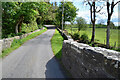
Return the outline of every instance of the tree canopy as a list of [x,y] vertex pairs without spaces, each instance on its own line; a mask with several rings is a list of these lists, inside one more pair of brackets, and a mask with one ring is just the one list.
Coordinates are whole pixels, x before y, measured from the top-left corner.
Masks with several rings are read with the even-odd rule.
[[62,22],[62,12],[63,6],[64,4],[64,24],[65,22],[66,21],[70,22],[74,20],[77,14],[78,13],[76,13],[78,9],[74,6],[72,2],[66,2],[63,4],[63,2],[61,2],[57,11],[57,13],[56,18],[60,26]]
[[2,36],[3,38],[11,36],[11,34],[15,34],[13,36],[18,34],[19,33],[26,32],[30,32],[35,30],[39,28],[39,25],[41,25],[45,22],[43,21],[51,20],[51,21],[55,19],[55,16],[51,16],[53,15],[53,7],[54,7],[51,3],[43,2],[2,2],[2,15],[3,13],[2,18],[2,31],[3,35]]
[[82,30],[81,29],[85,30],[87,27],[86,23],[87,23],[84,18],[80,17],[79,16],[76,20],[78,28],[78,31]]

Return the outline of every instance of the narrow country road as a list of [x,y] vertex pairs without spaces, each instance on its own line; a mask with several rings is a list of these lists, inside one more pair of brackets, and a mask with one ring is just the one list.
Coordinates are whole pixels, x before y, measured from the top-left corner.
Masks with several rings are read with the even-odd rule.
[[33,39],[30,40],[23,44],[22,46],[11,53],[9,55],[3,59],[2,64],[2,77],[5,78],[65,78],[65,77],[60,67],[60,66],[54,56],[52,50],[50,41],[55,31],[55,29],[49,25],[48,27],[49,27],[47,31]]

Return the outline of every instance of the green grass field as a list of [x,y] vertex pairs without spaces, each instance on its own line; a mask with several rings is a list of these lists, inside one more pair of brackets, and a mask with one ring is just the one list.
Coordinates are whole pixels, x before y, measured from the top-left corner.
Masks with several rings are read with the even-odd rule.
[[[103,43],[101,44],[106,44],[106,28],[96,28],[95,31],[95,38],[96,42]],[[120,30],[116,29],[111,29],[110,32],[110,46],[114,46],[114,45],[116,41],[116,46],[117,48],[119,44],[120,47],[120,42],[118,41],[118,37],[119,35],[120,37],[119,32],[120,34]],[[84,33],[86,33],[88,35],[89,39],[91,39],[92,33],[92,28],[88,28],[84,31],[82,30],[79,32],[80,36]],[[73,28],[72,31],[73,29],[72,33],[73,33],[77,32],[77,28]],[[67,33],[71,33],[71,32],[70,28],[67,28],[65,29],[69,32]]]
[[55,32],[51,40],[51,44],[54,55],[59,59],[61,58],[62,54],[61,50],[62,50],[63,41],[64,39],[63,38],[59,32],[60,31],[55,30]]

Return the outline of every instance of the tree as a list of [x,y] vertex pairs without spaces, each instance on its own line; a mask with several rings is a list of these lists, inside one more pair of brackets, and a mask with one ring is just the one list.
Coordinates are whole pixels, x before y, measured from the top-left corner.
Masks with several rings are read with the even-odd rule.
[[[30,2],[23,2],[25,3],[19,2],[3,2],[2,6],[3,10],[2,13],[3,11],[3,17],[2,15],[3,23],[3,29],[5,30],[6,25],[8,27],[6,29],[10,28],[11,29],[14,34],[14,31],[17,35],[18,32],[21,32],[21,27],[23,22],[27,23],[31,23],[30,22],[35,20],[35,16],[38,15],[38,11],[36,10],[38,6],[37,3],[33,2],[32,3]],[[9,32],[10,34],[11,32],[11,31]]]
[[[72,2],[65,2],[64,5],[64,18],[63,25],[65,22],[66,21],[70,22],[74,20],[77,14],[76,11],[77,13],[77,8],[74,6]],[[60,25],[61,27],[62,19],[62,14],[63,2],[61,2],[57,11],[57,13],[56,18]]]
[[[37,22],[38,24],[38,25],[43,23],[44,21],[49,19],[50,18],[48,17],[52,15],[49,15],[49,11],[48,7],[52,6],[51,5],[51,4],[46,3],[48,2],[3,2],[2,5],[2,15],[3,13],[2,18],[2,33],[5,34],[1,36],[5,37],[9,37],[7,36],[12,33],[12,34],[16,35],[18,35],[16,34],[25,30],[22,30],[22,26],[26,27],[25,28],[28,32],[33,31],[37,29],[38,29]],[[29,30],[26,29],[31,29]],[[51,17],[50,19],[52,19]],[[27,27],[26,25],[27,23]],[[52,10],[51,11],[52,13]]]
[[110,47],[109,43],[110,35],[110,24],[111,16],[112,16],[115,5],[117,5],[120,1],[117,1],[116,4],[114,0],[112,0],[112,1],[111,5],[109,0],[106,1],[107,7],[107,29],[106,33],[107,31],[106,36],[107,36],[106,39],[106,45],[108,49]]
[[48,20],[48,16],[50,16],[48,10],[49,12],[49,9],[50,5],[48,3],[44,2],[40,2],[39,4],[39,8],[38,9],[39,15],[37,17],[37,22],[39,25],[44,23],[45,20]]
[[73,34],[72,31],[72,27],[74,24],[75,20],[73,20],[69,23],[71,23],[71,36]]
[[83,29],[87,29],[85,28],[87,27],[85,19],[81,17],[78,17],[76,20],[78,28],[78,32]]
[[18,6],[17,8],[17,2],[2,2],[2,35],[3,33],[2,37],[7,37],[7,35],[11,33],[15,33],[15,26],[14,28],[16,20],[15,17],[17,10]]
[[21,26],[24,20],[25,18],[28,23],[29,23],[36,18],[34,17],[39,14],[37,10],[36,10],[38,6],[37,3],[33,2],[32,3],[30,2],[26,2],[24,3],[18,2],[18,5],[16,5],[20,8],[18,9],[17,10],[17,14],[15,15],[16,17],[16,25],[15,30],[16,34],[19,32],[21,32]]
[[[94,42],[95,39],[95,22],[96,22],[96,13],[99,13],[102,10],[103,7],[102,6],[96,6],[96,3],[97,1],[95,0],[90,1],[90,0],[84,0],[84,2],[87,2],[90,7],[90,16],[91,16],[91,21],[93,26],[93,29],[92,29],[92,38],[91,38],[91,43]],[[100,2],[98,1],[98,2]],[[94,46],[94,44],[93,45]],[[99,8],[98,7],[99,7]],[[98,10],[99,9],[99,10]]]

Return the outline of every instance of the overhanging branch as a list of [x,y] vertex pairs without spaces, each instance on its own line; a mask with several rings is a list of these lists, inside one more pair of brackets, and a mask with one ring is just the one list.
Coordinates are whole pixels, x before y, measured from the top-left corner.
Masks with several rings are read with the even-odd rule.
[[117,5],[120,1],[119,1],[117,2],[113,5],[113,6]]
[[98,13],[103,9],[103,5],[102,7],[99,7],[101,8],[97,11],[95,12]]

